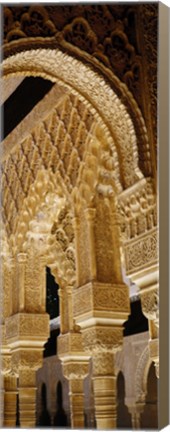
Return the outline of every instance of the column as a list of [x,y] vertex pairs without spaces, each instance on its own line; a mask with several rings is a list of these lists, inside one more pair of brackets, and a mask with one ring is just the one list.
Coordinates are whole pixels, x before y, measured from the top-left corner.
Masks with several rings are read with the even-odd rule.
[[128,407],[128,410],[131,415],[132,421],[132,425],[133,429],[137,429],[140,430],[141,428],[141,414],[143,413],[144,409],[145,403],[136,403],[134,406]]
[[64,335],[60,335],[57,340],[58,348],[58,355],[62,362],[62,367],[64,376],[68,379],[69,383],[70,408],[71,418],[71,427],[78,429],[84,429],[84,387],[83,389],[84,378],[88,375],[89,371],[89,362],[90,356],[86,354],[83,348],[82,339],[82,335],[79,330],[78,326],[74,325],[74,330]]
[[69,391],[70,401],[71,421],[71,427],[74,428],[79,429],[83,429],[84,427],[84,395],[83,384],[84,378],[76,377],[78,378],[73,379],[69,379]]
[[93,354],[93,383],[94,393],[95,411],[95,415],[96,419],[97,429],[111,429],[111,430],[116,428],[116,413],[117,409],[116,402],[116,378],[114,374],[114,357],[113,353],[108,351],[109,352],[101,352]]
[[69,319],[70,321],[68,310],[68,299],[66,289],[63,288],[65,287],[60,287],[58,291],[59,299],[59,304],[60,322],[60,333],[63,334],[67,333],[69,330]]
[[120,349],[123,338],[123,332],[121,326],[117,326],[116,328],[108,322],[102,323],[101,318],[99,323],[92,327],[92,326],[83,330],[84,345],[87,351],[91,353],[92,359],[92,375],[94,396],[95,414],[97,429],[116,429],[117,413],[117,404],[116,400],[117,396],[116,375],[115,370],[115,353]]
[[[79,250],[79,246],[80,232],[80,221],[78,216],[75,216],[73,220],[74,225],[75,241],[75,247],[77,251]],[[76,255],[76,282],[79,287],[80,281],[80,257],[78,252]]]
[[79,216],[80,228],[76,235],[76,255],[79,265],[77,283],[73,290],[73,317],[81,328],[84,350],[86,354],[92,357],[92,375],[94,394],[96,424],[98,429],[112,429],[116,428],[116,380],[114,362],[114,356],[116,351],[121,347],[123,339],[123,324],[127,319],[130,311],[129,296],[129,289],[124,283],[122,278],[119,243],[119,234],[116,213],[113,209],[114,200],[113,196],[107,197],[100,192],[91,200],[92,208],[85,208],[84,197],[82,205],[77,206],[76,212]]
[[15,428],[16,426],[16,415],[17,403],[16,405],[17,399],[17,377],[16,375],[11,373],[12,374],[6,375],[4,377],[4,427],[10,427]]
[[10,347],[12,359],[11,360],[11,367],[14,372],[19,375],[19,384],[18,388],[19,400],[20,422],[21,427],[25,428],[28,427],[35,427],[35,415],[36,393],[36,371],[42,366],[44,345],[48,338],[49,334],[49,314],[18,313],[6,319],[6,333],[7,341]]
[[[1,324],[0,328],[1,336],[0,357],[0,367],[1,371],[0,378],[0,415],[1,427],[5,426],[4,425],[4,419],[7,406],[5,402],[5,383],[6,385],[6,390],[7,388],[7,384],[6,377],[10,376],[11,370],[11,352],[10,348],[7,343],[5,335],[5,324]],[[8,389],[9,391],[9,387],[8,385]],[[14,425],[15,427],[15,422]]]
[[64,304],[63,295],[63,291],[60,287],[58,290],[59,301],[59,305],[60,321],[60,333],[63,334],[65,333],[64,322]]
[[67,286],[66,290],[67,294],[68,308],[68,313],[69,327],[69,331],[72,331],[73,329],[73,311],[72,298],[72,294],[73,288],[70,284],[69,286]]
[[[149,344],[150,358],[155,363],[156,373],[159,377],[159,305],[159,277],[158,254],[158,232],[156,228],[150,230],[138,239],[126,245],[125,252],[125,258],[128,276],[140,289],[140,295],[142,311],[148,320],[150,337]],[[140,256],[141,265],[134,262],[133,263],[132,256]]]
[[96,279],[97,272],[96,263],[95,245],[94,228],[95,219],[96,213],[96,209],[92,208],[87,208],[85,211],[85,216],[87,221],[88,231],[89,250],[90,262],[90,270],[89,268],[90,274],[90,280],[92,280]]
[[31,361],[30,363],[30,368],[25,369],[21,369],[19,372],[19,390],[18,388],[19,396],[19,403],[20,421],[20,425],[23,429],[29,427],[34,428],[36,424],[36,372],[35,370],[31,370]]
[[159,377],[159,299],[158,288],[157,286],[155,287],[151,287],[147,290],[141,290],[141,294],[140,292],[141,297],[142,311],[148,320],[149,326],[149,332],[150,336],[149,343],[149,351],[151,360],[154,362],[156,375],[158,379]]
[[4,377],[2,373],[2,372],[1,370],[0,377],[0,428],[2,428],[4,423]]
[[25,266],[27,259],[27,255],[24,253],[19,253],[17,256],[17,273],[18,291],[18,308],[20,312],[24,311],[25,305]]

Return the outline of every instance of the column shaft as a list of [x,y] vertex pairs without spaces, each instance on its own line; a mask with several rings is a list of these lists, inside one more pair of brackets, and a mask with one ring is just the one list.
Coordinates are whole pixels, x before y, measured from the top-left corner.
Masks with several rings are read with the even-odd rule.
[[96,419],[97,429],[116,429],[116,394],[115,381],[115,377],[102,376],[104,377],[97,377],[93,378],[94,391],[95,409],[95,413]]
[[95,220],[96,210],[92,208],[89,208],[85,210],[85,216],[87,221],[88,227],[89,252],[90,256],[90,272],[91,280],[95,280],[97,275],[96,260],[95,244],[94,229],[94,224]]
[[69,380],[69,386],[70,390],[69,394],[70,398],[71,421],[71,427],[74,428],[79,429],[83,429],[84,427],[84,399],[83,380],[81,379],[72,379],[74,380]]
[[36,424],[36,388],[19,388],[19,400],[20,420],[20,426],[24,428],[30,427],[34,428]]
[[8,375],[10,376],[5,376],[4,381],[4,390],[5,388],[4,395],[4,426],[7,427],[11,427],[15,428],[16,426],[16,411],[17,391],[17,378],[14,376],[12,376]]

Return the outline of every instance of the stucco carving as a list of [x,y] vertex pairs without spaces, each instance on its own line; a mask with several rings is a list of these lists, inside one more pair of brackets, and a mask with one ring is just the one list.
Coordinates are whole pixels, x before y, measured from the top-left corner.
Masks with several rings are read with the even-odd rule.
[[128,312],[129,310],[128,289],[126,285],[113,285],[105,283],[94,282],[85,285],[79,288],[74,289],[73,294],[73,308],[75,316],[82,315],[88,312],[97,311],[117,312],[119,311],[124,312]]
[[11,354],[7,355],[3,355],[1,352],[1,373],[3,374],[7,374],[11,371],[12,365],[11,358]]
[[[142,91],[145,87],[145,96],[149,102],[148,92],[151,92],[150,102],[155,108],[155,91],[157,84],[156,66],[157,22],[158,9],[157,5],[127,5],[126,9],[114,4],[110,5],[76,5],[72,7],[66,6],[35,6],[20,8],[19,13],[12,7],[4,8],[5,19],[4,40],[4,51],[7,56],[22,50],[40,47],[59,47],[85,62],[91,64],[93,68],[101,73],[109,79],[118,94],[122,94],[123,98],[135,122],[137,122],[133,113],[134,103],[131,92],[142,110],[145,118],[148,123],[147,110]],[[149,146],[143,145],[140,141],[139,152],[140,165],[146,177],[151,174],[151,163],[148,151]],[[146,72],[150,81],[149,90],[144,78]],[[116,77],[120,78],[126,85],[120,85]],[[142,41],[144,36],[145,42],[143,47]],[[155,110],[152,117],[156,119]],[[143,136],[140,132],[139,142]],[[36,18],[38,21],[35,27]],[[156,125],[153,130],[156,131]]]
[[143,293],[141,293],[141,296],[142,310],[144,314],[148,319],[153,320],[157,327],[159,327],[159,294],[157,290],[150,290],[150,291]]
[[87,375],[89,366],[88,361],[84,361],[80,359],[77,359],[77,361],[71,360],[67,362],[63,362],[63,364],[62,364],[64,376],[70,380],[79,379],[84,379]]
[[146,393],[147,379],[147,374],[150,363],[149,354],[149,348],[150,347],[146,346],[143,351],[139,358],[137,367],[136,371],[135,380],[135,389],[136,401],[141,401],[141,402],[145,400]]
[[[116,139],[117,148],[120,153],[122,161],[122,175],[124,179],[125,187],[129,186],[143,176],[138,168],[137,146],[134,128],[126,109],[111,89],[99,75],[94,72],[89,68],[81,63],[58,50],[34,50],[15,55],[4,61],[3,65],[4,75],[7,76],[12,73],[28,74],[28,65],[33,75],[40,75],[53,80],[60,79],[61,75],[65,83],[76,89],[86,95],[87,99],[91,101],[92,104],[95,108],[97,103],[99,113],[101,110],[101,117],[105,119],[105,123],[109,125],[111,131]],[[143,121],[142,120],[140,126],[143,131],[143,136],[147,141],[147,136]],[[137,118],[140,118],[139,110],[137,110]],[[134,170],[132,173],[132,166],[134,166]],[[56,70],[56,76],[53,75]],[[106,109],[103,111],[103,106]]]
[[49,316],[46,314],[33,314],[19,313],[21,314],[16,314],[6,319],[6,337],[8,341],[12,341],[22,339],[34,339],[40,342],[42,339],[42,343],[46,340],[49,334]]
[[108,375],[113,376],[114,370],[114,354],[111,352],[98,352],[96,355],[96,352],[93,356],[93,374],[94,378],[96,375],[97,377],[102,376],[106,376]]
[[37,350],[37,351],[33,349],[31,350],[27,350],[21,349],[12,353],[12,360],[13,370],[17,372],[18,372],[19,369],[28,369],[28,373],[30,369],[30,364],[31,366],[31,371],[36,370],[42,366],[42,350]]
[[158,258],[158,233],[157,229],[152,229],[152,230],[136,239],[124,245],[124,247],[126,267],[127,274],[131,273],[157,262]]
[[122,329],[120,328],[116,328],[107,326],[101,327],[103,326],[97,326],[94,328],[87,328],[87,329],[83,331],[83,343],[86,350],[93,352],[98,352],[111,350],[109,351],[113,352],[119,348],[122,342]]
[[62,335],[59,336],[58,341],[58,349],[59,357],[63,359],[65,355],[66,356],[71,355],[75,355],[76,353],[80,355],[83,351],[82,339],[82,335],[81,333],[77,333],[74,331],[73,331],[66,334]]
[[118,198],[118,205],[120,217],[120,229],[122,241],[125,242],[143,234],[154,228],[157,224],[157,209],[156,196],[154,192],[152,181],[151,179],[144,179],[137,185],[139,186],[128,194],[128,190],[120,194]]

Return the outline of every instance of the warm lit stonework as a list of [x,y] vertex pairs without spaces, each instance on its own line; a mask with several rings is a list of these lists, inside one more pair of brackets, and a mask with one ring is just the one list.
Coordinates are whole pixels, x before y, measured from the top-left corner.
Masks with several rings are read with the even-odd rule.
[[[78,429],[89,427],[105,430],[128,427],[135,429],[157,427],[157,402],[156,383],[159,376],[159,281],[156,172],[157,168],[156,115],[157,58],[156,54],[157,4],[105,5],[42,6],[38,5],[22,7],[16,6],[2,7],[5,20],[1,85],[3,90],[1,101],[4,105],[4,137],[0,156],[2,193],[2,209],[0,222],[2,283],[1,302],[1,416],[3,427],[67,426]],[[52,287],[47,294],[47,269],[56,287],[54,299],[58,308],[54,318],[56,335],[51,346],[53,321],[47,310],[47,300],[52,305]],[[135,301],[140,307],[134,321]]]

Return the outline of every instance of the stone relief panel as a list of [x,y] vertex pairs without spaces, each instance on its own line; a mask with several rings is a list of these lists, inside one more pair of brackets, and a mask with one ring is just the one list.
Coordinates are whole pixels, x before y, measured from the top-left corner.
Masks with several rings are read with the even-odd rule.
[[137,187],[132,191],[127,191],[120,194],[118,198],[118,209],[120,228],[121,237],[123,242],[130,240],[147,232],[157,226],[158,221],[157,210],[157,200],[156,195],[154,191],[152,180],[148,178],[148,180],[144,179],[136,185]]
[[11,340],[28,339],[34,339],[39,341],[43,340],[47,338],[49,334],[49,318],[48,314],[44,314],[20,313],[12,316],[6,319],[6,339]]
[[73,312],[75,317],[87,314],[91,316],[102,313],[108,313],[106,314],[117,312],[129,312],[129,302],[128,287],[125,285],[115,285],[104,283],[96,282],[94,281],[90,283],[78,288],[73,289]]
[[138,270],[146,267],[151,265],[155,263],[157,263],[158,257],[158,234],[157,229],[153,229],[146,234],[124,245],[124,249],[127,275],[128,274],[138,271]]

